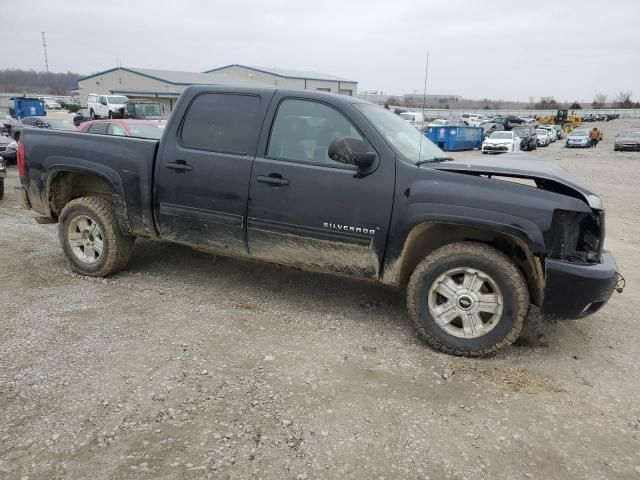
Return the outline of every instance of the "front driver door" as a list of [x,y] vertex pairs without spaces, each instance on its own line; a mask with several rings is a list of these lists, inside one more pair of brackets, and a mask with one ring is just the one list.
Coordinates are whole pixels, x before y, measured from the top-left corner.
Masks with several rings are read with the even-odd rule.
[[390,219],[393,198],[395,169],[394,158],[378,158],[373,168],[365,173],[330,159],[327,154],[329,145],[335,138],[352,137],[367,141],[359,128],[341,111],[319,100],[281,97],[274,99],[272,110],[276,110],[268,138],[261,141],[265,148],[256,157],[251,176],[247,231],[250,256],[309,269],[328,271],[362,277],[378,278]]

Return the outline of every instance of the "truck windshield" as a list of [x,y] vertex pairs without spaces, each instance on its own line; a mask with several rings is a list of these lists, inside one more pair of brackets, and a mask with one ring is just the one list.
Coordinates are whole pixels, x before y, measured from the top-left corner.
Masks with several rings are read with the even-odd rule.
[[127,102],[128,98],[125,96],[106,96],[107,99],[109,104],[123,104]]
[[436,160],[445,156],[444,152],[433,143],[422,133],[398,116],[383,108],[376,105],[364,103],[354,105],[366,118],[372,125],[400,155],[410,162],[416,163],[422,161]]

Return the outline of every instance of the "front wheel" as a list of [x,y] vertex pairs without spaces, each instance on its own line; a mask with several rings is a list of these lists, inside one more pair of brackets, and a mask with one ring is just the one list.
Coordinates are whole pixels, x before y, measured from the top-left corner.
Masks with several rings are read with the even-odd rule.
[[4,178],[0,178],[0,201],[4,196]]
[[65,206],[59,218],[58,231],[60,243],[66,255],[70,260],[73,270],[83,275],[94,276],[107,276],[117,272],[126,266],[131,254],[135,237],[130,236],[122,233],[117,222],[115,209],[112,201],[108,198],[95,196],[90,196],[74,199]]
[[90,112],[90,116],[91,120],[95,120],[96,118],[96,117],[95,113],[93,109],[91,109]]
[[111,119],[113,118],[113,114],[112,111],[109,111],[108,114],[108,118]]
[[447,245],[436,250],[420,262],[412,274],[407,289],[407,303],[410,316],[422,337],[434,348],[450,354],[466,356],[485,356],[498,352],[513,343],[520,334],[529,305],[529,297],[526,283],[517,266],[501,252],[487,245],[466,242]]

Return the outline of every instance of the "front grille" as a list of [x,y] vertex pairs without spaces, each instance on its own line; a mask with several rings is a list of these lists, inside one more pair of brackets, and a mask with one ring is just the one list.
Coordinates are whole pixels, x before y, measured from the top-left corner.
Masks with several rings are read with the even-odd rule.
[[0,146],[0,152],[6,151],[7,149],[6,147],[2,146]]

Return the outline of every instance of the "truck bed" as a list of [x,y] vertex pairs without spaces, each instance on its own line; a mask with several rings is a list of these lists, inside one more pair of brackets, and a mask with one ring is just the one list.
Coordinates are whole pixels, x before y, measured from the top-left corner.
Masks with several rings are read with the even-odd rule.
[[28,170],[26,186],[31,207],[40,214],[50,216],[49,201],[49,186],[57,171],[70,171],[82,173],[98,174],[111,185],[120,204],[126,207],[126,213],[132,234],[149,237],[157,236],[154,225],[152,199],[154,163],[159,141],[147,139],[102,135],[35,128],[24,128],[21,139],[24,144]]

